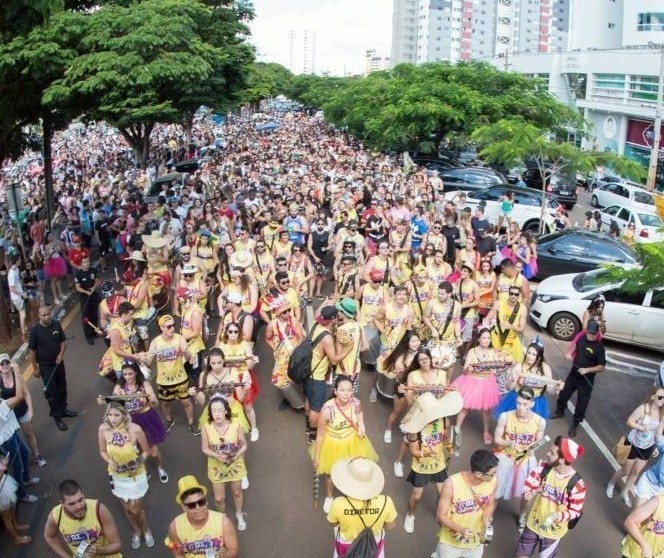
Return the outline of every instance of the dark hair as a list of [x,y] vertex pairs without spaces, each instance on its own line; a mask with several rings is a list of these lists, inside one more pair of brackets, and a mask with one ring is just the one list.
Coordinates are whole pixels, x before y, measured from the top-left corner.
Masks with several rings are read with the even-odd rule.
[[58,489],[61,499],[67,496],[72,496],[78,492],[83,490],[77,481],[70,479],[66,479],[59,484]]
[[118,307],[118,315],[120,315],[128,313],[133,312],[135,309],[134,305],[127,301],[123,301]]
[[208,408],[208,422],[211,423],[213,422],[213,418],[212,414],[211,407],[213,403],[219,402],[223,403],[225,411],[225,416],[226,420],[230,421],[232,417],[232,412],[228,400],[224,397],[220,395],[216,394],[210,398]]
[[419,337],[418,333],[413,330],[407,330],[404,334],[393,350],[388,355],[383,362],[383,368],[388,371],[391,371],[395,365],[398,358],[403,355],[407,354],[410,341],[413,337]]
[[[133,360],[129,359],[125,359],[122,363],[121,371],[128,368],[134,371],[136,376],[136,384],[140,387],[144,385],[145,378],[141,369],[137,362]],[[121,380],[121,386],[125,387],[126,382]]]
[[277,283],[283,280],[288,280],[289,278],[288,272],[280,271],[275,273],[274,278]]
[[497,456],[489,450],[483,449],[478,449],[471,455],[470,464],[471,471],[474,473],[478,472],[484,474],[488,473],[492,469],[497,467],[499,461]]
[[517,396],[530,401],[534,399],[535,398],[535,394],[532,388],[528,387],[521,387],[517,393]]
[[336,390],[342,382],[347,381],[352,385],[353,384],[352,379],[348,376],[341,374],[340,374],[335,378],[334,385],[334,389]]
[[445,291],[449,294],[453,293],[453,288],[452,284],[448,281],[442,281],[439,285],[439,290]]
[[415,355],[411,363],[406,372],[406,377],[413,371],[419,369],[419,356],[424,353],[431,361],[433,360],[429,349],[420,348]]

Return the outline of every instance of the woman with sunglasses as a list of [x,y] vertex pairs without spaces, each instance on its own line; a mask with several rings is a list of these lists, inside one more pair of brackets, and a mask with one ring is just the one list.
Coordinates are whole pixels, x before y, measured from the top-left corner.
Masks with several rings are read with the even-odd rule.
[[434,250],[439,250],[445,253],[447,246],[447,242],[446,238],[442,233],[442,222],[437,220],[433,223],[433,228],[428,231],[423,240],[423,246],[431,245]]
[[299,296],[304,298],[308,303],[312,302],[310,281],[315,275],[314,269],[308,256],[305,252],[305,245],[294,241],[291,249],[291,253],[288,260],[288,271],[292,273],[292,280],[298,291]]
[[[662,430],[660,424],[664,418],[664,388],[657,387],[652,389],[644,400],[631,414],[627,420],[627,425],[630,429],[622,444],[630,449],[626,458],[621,464],[621,468],[616,471],[607,485],[606,494],[609,499],[613,497],[616,484],[622,479],[626,477],[625,487],[619,496],[628,507],[632,507],[632,501],[630,495],[634,490],[637,479],[647,463],[654,454],[657,448],[656,437],[658,430]],[[644,496],[648,498],[655,494],[644,494],[638,493],[639,497]],[[639,481],[641,492],[647,486]]]
[[208,422],[202,430],[201,443],[202,451],[207,457],[207,470],[208,478],[212,484],[215,504],[219,512],[226,513],[225,498],[226,483],[230,484],[235,507],[235,513],[239,532],[247,528],[243,506],[242,480],[247,474],[244,456],[247,449],[247,445],[244,434],[240,426],[231,420],[232,414],[229,402],[222,396],[216,394],[210,398]]
[[255,443],[259,438],[259,433],[253,401],[258,393],[258,385],[250,370],[258,362],[258,358],[253,353],[252,344],[240,338],[240,325],[236,322],[230,322],[224,327],[221,339],[217,346],[221,349],[225,357],[225,365],[236,370],[237,374],[245,377],[250,376],[249,384],[238,394],[238,398],[244,409],[251,427],[250,434],[250,440]]
[[622,242],[628,246],[632,247],[636,243],[635,230],[635,223],[631,222],[623,230],[621,238]]
[[232,243],[223,244],[223,248],[219,249],[219,265],[217,269],[217,280],[222,289],[229,286],[232,280],[231,272],[230,258],[235,251],[235,249]]
[[147,516],[142,504],[142,499],[148,491],[148,482],[144,462],[150,455],[149,445],[144,432],[141,427],[133,423],[129,413],[121,401],[112,401],[108,403],[103,422],[98,428],[98,444],[100,456],[108,464],[108,471],[111,481],[111,491],[121,502],[126,516],[133,530],[131,546],[134,550],[140,548],[143,537],[147,547],[153,547],[155,541],[147,521]]
[[124,407],[130,414],[133,423],[141,427],[145,435],[148,444],[149,454],[157,463],[158,477],[162,483],[168,482],[169,476],[162,466],[162,457],[158,445],[166,439],[167,431],[156,409],[159,403],[151,383],[146,380],[138,365],[132,360],[124,360],[121,371],[122,376],[119,382],[114,386],[113,395],[130,398],[125,401]]

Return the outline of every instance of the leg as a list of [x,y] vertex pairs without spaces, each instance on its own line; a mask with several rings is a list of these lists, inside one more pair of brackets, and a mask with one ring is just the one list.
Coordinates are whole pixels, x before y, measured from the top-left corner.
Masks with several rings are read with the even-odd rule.
[[218,483],[213,483],[213,491],[215,506],[220,513],[225,513],[225,483]]
[[393,402],[393,409],[389,416],[388,415],[386,430],[392,430],[396,421],[404,412],[407,406],[406,402],[405,397],[399,398],[395,395]]
[[325,486],[326,498],[332,498],[333,496],[333,484],[330,476],[326,474],[325,479]]
[[633,490],[637,480],[647,461],[639,459],[633,460],[633,465],[627,475],[627,479],[624,491],[627,493]]
[[574,423],[578,425],[583,422],[588,405],[590,401],[593,385],[586,377],[582,377],[581,380],[577,380],[577,401],[574,414]]
[[460,429],[469,411],[468,409],[462,409],[457,415],[456,426],[459,430]]
[[157,445],[156,444],[150,448],[150,455],[155,461],[158,468],[162,468],[162,457],[159,449]]
[[134,536],[140,536],[142,532],[138,521],[133,510],[131,502],[127,502],[121,499],[123,510],[128,521],[132,529]]
[[21,428],[34,457],[40,455],[37,441],[31,421],[21,423]]
[[243,514],[243,492],[241,488],[241,481],[234,481],[230,483],[235,509],[236,514]]
[[403,463],[404,458],[408,449],[408,446],[406,442],[402,439],[400,445],[398,456],[398,462]]
[[165,421],[169,424],[172,420],[172,411],[171,402],[166,400],[162,400],[161,404],[162,408],[162,412],[164,416]]
[[423,492],[423,487],[413,487],[408,503],[408,514],[414,517],[417,506],[422,498]]
[[257,429],[256,412],[251,403],[247,403],[243,405],[247,418],[252,429]]
[[190,397],[185,398],[180,400],[184,410],[186,417],[188,425],[192,425],[194,423],[193,410],[193,405]]
[[576,390],[576,384],[573,372],[570,372],[567,377],[565,381],[564,386],[559,395],[557,399],[556,404],[557,412],[564,415],[565,409],[569,400],[573,394]]
[[[483,430],[483,434],[485,442],[491,438],[491,435],[489,430],[490,424],[490,410],[482,410]],[[490,443],[492,442],[487,442]]]
[[15,510],[13,507],[0,512],[0,516],[7,533],[12,537],[14,544],[19,545],[31,543],[31,537],[19,534],[15,516]]

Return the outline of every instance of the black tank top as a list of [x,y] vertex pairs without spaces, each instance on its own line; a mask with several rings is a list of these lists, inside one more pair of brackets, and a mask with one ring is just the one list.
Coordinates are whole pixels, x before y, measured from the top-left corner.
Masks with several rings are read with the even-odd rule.
[[[2,377],[0,374],[0,399],[6,400],[15,396],[16,394],[16,384],[15,373],[12,368],[12,376],[14,381],[14,385],[10,388],[6,387],[2,381]],[[24,399],[13,409],[17,419],[23,417],[28,410],[27,404]]]
[[316,229],[311,230],[312,245],[312,249],[318,258],[322,259],[325,257],[325,253],[321,250],[328,245],[329,237],[329,232],[318,233]]

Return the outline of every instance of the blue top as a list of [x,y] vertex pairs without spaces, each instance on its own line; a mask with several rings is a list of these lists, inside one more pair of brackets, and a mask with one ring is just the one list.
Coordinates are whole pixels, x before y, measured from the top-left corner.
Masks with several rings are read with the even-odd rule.
[[423,236],[428,232],[428,228],[427,224],[425,220],[417,217],[418,216],[412,216],[410,222],[410,226],[412,233],[411,250],[414,251],[419,250],[421,245]]
[[656,443],[659,453],[659,454],[654,464],[646,470],[645,474],[648,481],[661,488],[664,488],[664,438],[657,438]]

